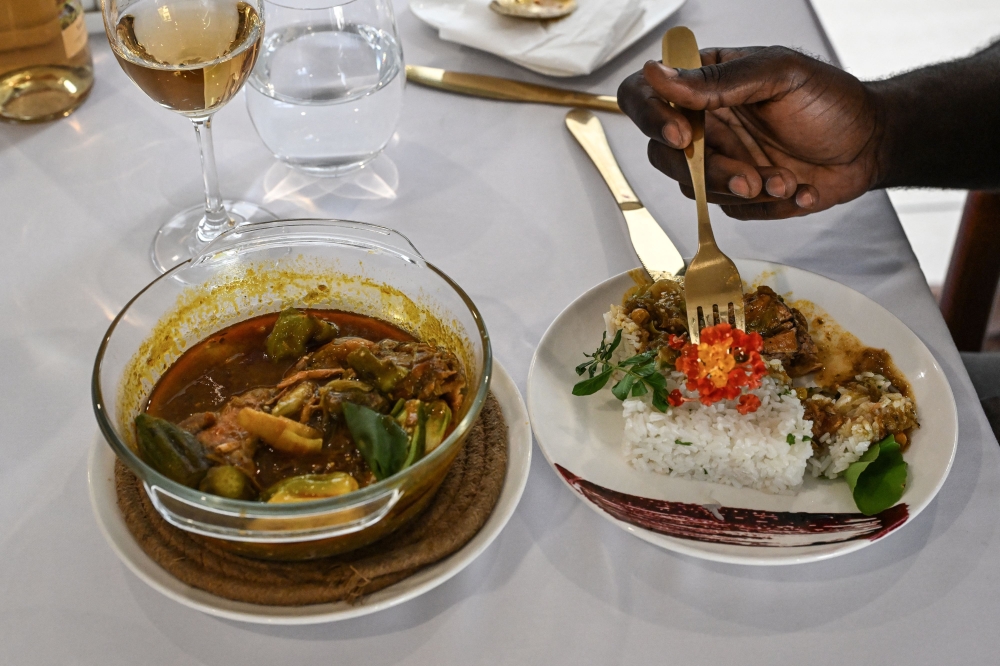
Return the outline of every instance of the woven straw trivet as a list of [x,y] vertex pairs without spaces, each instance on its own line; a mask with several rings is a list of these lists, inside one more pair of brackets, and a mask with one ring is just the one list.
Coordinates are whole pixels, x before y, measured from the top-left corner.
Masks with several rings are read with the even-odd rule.
[[115,478],[118,504],[130,532],[147,555],[183,583],[227,599],[263,605],[296,606],[342,601],[351,602],[400,581],[459,550],[482,528],[497,502],[504,482],[508,452],[508,435],[501,408],[491,392],[476,423],[428,509],[413,522],[388,537],[352,553],[324,559],[302,562],[272,562],[252,559],[224,551],[166,523],[151,504],[138,478],[119,461],[115,464]]

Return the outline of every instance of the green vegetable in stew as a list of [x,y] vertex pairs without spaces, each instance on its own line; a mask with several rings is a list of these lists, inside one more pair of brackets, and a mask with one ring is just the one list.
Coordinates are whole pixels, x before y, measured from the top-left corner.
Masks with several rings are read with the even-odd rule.
[[442,400],[436,400],[429,405],[426,424],[425,451],[427,454],[437,448],[442,442],[452,419],[452,412],[447,403]]
[[135,418],[138,448],[141,458],[160,473],[176,482],[189,487],[197,487],[204,477],[210,466],[204,447],[193,435],[168,421],[142,413]]
[[379,359],[369,350],[362,347],[348,354],[346,359],[349,366],[364,378],[373,382],[380,391],[385,392],[392,391],[398,382],[407,376],[408,371],[400,367],[388,359]]
[[411,400],[407,402],[407,408],[404,412],[405,421],[402,425],[410,435],[407,457],[402,468],[409,467],[423,456],[425,448],[425,439],[427,418],[425,404],[419,400]]
[[256,494],[248,477],[237,468],[231,465],[222,465],[210,468],[198,486],[201,491],[232,499],[252,500]]
[[294,308],[286,308],[280,314],[273,328],[266,341],[266,350],[268,357],[275,361],[302,356],[306,351],[307,345],[311,343],[324,343],[332,340],[339,335],[339,328],[333,323],[314,317]]
[[312,398],[316,389],[316,385],[312,382],[308,381],[304,381],[279,399],[271,410],[271,414],[275,416],[290,416],[300,413],[305,402]]
[[391,476],[403,468],[407,460],[410,446],[410,438],[407,433],[392,416],[384,415],[366,407],[348,402],[342,404],[343,415],[356,446],[364,458],[375,477],[380,480]]
[[348,474],[341,472],[334,472],[327,474],[312,474],[296,476],[284,479],[264,490],[260,498],[269,503],[284,503],[306,501],[339,496],[358,489],[358,484],[354,478]]

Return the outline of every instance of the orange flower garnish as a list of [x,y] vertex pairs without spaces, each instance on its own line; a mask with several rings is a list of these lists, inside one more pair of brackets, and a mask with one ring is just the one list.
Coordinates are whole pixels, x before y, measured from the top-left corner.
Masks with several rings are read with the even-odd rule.
[[[761,380],[768,368],[759,354],[764,342],[758,333],[747,333],[732,328],[727,322],[702,329],[700,345],[685,344],[675,363],[676,369],[687,376],[686,389],[698,393],[701,403],[709,405],[724,399],[731,400],[741,396],[743,388],[752,389],[760,386]],[[743,396],[738,407],[740,413],[745,414],[755,411],[760,405],[760,400],[754,396]]]
[[671,333],[668,338],[668,347],[675,350],[681,350],[687,343],[687,339],[686,334],[683,336],[677,336]]
[[673,389],[669,394],[667,400],[669,404],[673,407],[678,407],[688,400],[684,397],[679,389]]
[[755,394],[745,394],[740,397],[736,408],[739,413],[743,415],[746,415],[757,410],[761,404],[761,400]]

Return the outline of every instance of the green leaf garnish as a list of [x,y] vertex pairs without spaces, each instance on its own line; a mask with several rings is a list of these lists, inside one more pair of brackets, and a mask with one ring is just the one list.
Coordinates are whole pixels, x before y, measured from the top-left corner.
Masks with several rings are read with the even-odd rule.
[[620,400],[624,400],[629,397],[633,385],[636,381],[636,376],[632,374],[627,374],[624,378],[615,384],[612,388],[612,393]]
[[369,408],[345,401],[342,406],[345,420],[357,447],[375,476],[379,480],[385,479],[402,469],[407,460],[407,455],[410,448],[410,438],[402,427],[390,416],[381,414]]
[[611,368],[603,371],[599,374],[577,383],[573,389],[573,395],[582,396],[589,395],[595,393],[604,387],[610,378],[612,373]]
[[679,439],[675,439],[675,444],[677,445],[686,446],[690,446],[693,444],[690,442],[683,441]]
[[573,386],[572,394],[579,396],[590,395],[604,388],[614,371],[624,372],[624,377],[613,385],[612,392],[619,400],[645,395],[651,391],[653,408],[665,413],[669,408],[667,400],[666,379],[657,369],[657,351],[651,350],[633,356],[619,363],[612,362],[611,357],[621,342],[622,330],[618,329],[613,340],[609,345],[604,332],[600,345],[594,353],[584,355],[588,360],[575,367],[575,373],[581,376],[587,373],[587,377]]
[[790,445],[794,445],[795,443],[795,437],[792,433],[788,434],[786,438],[786,442]]
[[849,466],[844,473],[844,477],[852,491],[855,502],[859,510],[866,515],[874,515],[896,504],[902,496],[907,483],[908,465],[903,459],[899,444],[895,440],[892,434],[877,443],[873,443],[861,458]]

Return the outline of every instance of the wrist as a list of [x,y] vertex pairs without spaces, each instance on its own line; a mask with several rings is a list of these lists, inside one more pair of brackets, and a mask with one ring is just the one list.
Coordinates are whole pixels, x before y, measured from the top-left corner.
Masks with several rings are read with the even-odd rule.
[[869,161],[871,165],[869,190],[882,189],[893,186],[898,178],[896,167],[899,163],[899,139],[902,124],[899,117],[900,104],[899,91],[891,80],[863,82],[874,116],[874,128],[872,136]]
[[873,187],[933,187],[975,189],[993,189],[1000,185],[1000,82],[1000,42],[982,52],[961,60],[935,65],[899,75],[883,81],[863,83],[876,111],[877,140]]

